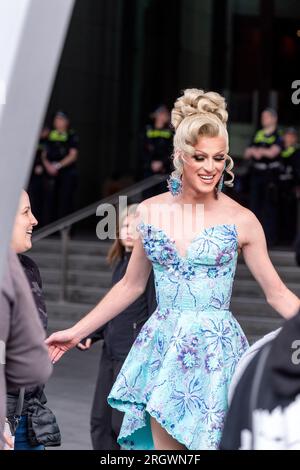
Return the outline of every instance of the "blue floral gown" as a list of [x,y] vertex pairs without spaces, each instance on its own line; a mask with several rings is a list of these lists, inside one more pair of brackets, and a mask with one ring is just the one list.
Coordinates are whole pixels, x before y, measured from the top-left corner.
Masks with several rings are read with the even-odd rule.
[[237,362],[248,347],[248,342],[240,326],[229,310],[230,300],[238,253],[237,231],[235,225],[223,224],[204,229],[190,244],[185,257],[180,256],[175,245],[163,230],[143,222],[138,226],[146,253],[153,265],[158,307],[143,327],[131,349],[110,393],[107,403],[125,413],[118,441],[123,449],[154,449],[149,416],[154,417],[167,432],[188,449],[200,450],[218,448],[227,407],[227,392]]

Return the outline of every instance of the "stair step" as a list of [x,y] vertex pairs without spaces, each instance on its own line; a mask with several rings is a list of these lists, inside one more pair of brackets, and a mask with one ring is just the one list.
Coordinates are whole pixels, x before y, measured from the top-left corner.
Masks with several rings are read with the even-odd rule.
[[[102,260],[98,261],[89,264],[89,267],[84,269],[78,268],[68,270],[68,284],[94,287],[111,287],[112,268],[105,264],[101,264]],[[239,265],[233,287],[233,294],[238,297],[244,295],[248,296],[252,295],[256,297],[264,297],[264,293],[252,276],[248,269],[241,270]],[[300,289],[300,270],[297,268],[283,268],[278,270],[279,275],[291,290],[299,295]],[[61,271],[59,268],[51,267],[51,268],[43,266],[43,262],[41,267],[39,263],[43,284],[60,284],[61,276]]]
[[[106,255],[113,241],[113,240],[104,241],[102,240],[97,240],[95,235],[95,241],[86,241],[70,240],[68,247],[68,254],[84,254],[90,256]],[[35,242],[33,242],[33,246],[30,252],[38,255],[40,254],[47,253],[60,254],[62,248],[61,239],[46,239]]]
[[[83,285],[91,283],[96,286],[103,281],[106,285],[110,285],[109,281],[111,278],[112,270],[106,261],[106,257],[102,255],[91,257],[84,255],[70,255],[68,263],[68,282],[75,284],[80,283]],[[37,255],[34,252],[31,256],[37,263],[41,271],[43,281],[48,283],[60,282],[61,264],[61,256],[58,254],[45,253]],[[234,287],[236,291],[240,288],[242,293],[247,289],[254,294],[263,295],[261,289],[246,266],[238,264]],[[288,284],[291,289],[297,289],[300,284],[300,269],[297,267],[278,267],[277,270],[284,282]]]
[[[97,255],[99,254],[106,255],[109,248],[114,240],[98,240],[95,234],[95,241],[90,241],[70,240],[68,247],[70,255],[75,254]],[[39,254],[50,253],[57,254],[61,253],[61,239],[44,239],[46,240],[41,240],[34,243],[30,253]],[[288,251],[280,250],[270,250],[269,255],[273,262],[278,266],[292,266],[296,267],[295,254],[293,250]],[[239,262],[243,264],[244,262],[243,257],[239,256]]]
[[[233,295],[237,297],[241,297],[243,296],[257,298],[265,298],[263,290],[255,280],[243,280],[237,279],[234,284],[233,289]],[[287,285],[296,295],[300,295],[300,283],[293,283],[289,282]]]
[[[276,270],[281,278],[285,283],[290,282],[300,283],[300,267],[296,266],[276,266]],[[252,275],[247,266],[243,263],[238,263],[236,274],[236,281],[243,280],[254,280]]]
[[49,317],[53,317],[57,316],[58,318],[62,318],[62,314],[66,316],[66,318],[72,318],[72,314],[79,316],[80,313],[82,316],[93,308],[96,304],[86,303],[77,303],[65,301],[57,301],[47,300],[46,303]]
[[[296,267],[297,266],[295,258],[295,254],[294,251],[269,251],[268,253],[273,264],[278,267],[281,266],[292,266]],[[239,263],[241,264],[245,264],[245,262],[242,255],[240,256],[239,257]]]
[[261,298],[245,297],[240,297],[232,296],[230,308],[234,315],[238,316],[241,315],[248,315],[260,317],[273,318],[278,318],[279,314],[267,303],[265,299]]
[[[89,256],[82,254],[73,254],[68,257],[68,268],[71,270],[84,270],[95,271],[99,272],[101,270],[108,272],[110,268],[106,260],[106,256],[102,255],[96,256]],[[61,254],[51,253],[30,253],[30,257],[34,260],[40,269],[45,268],[51,269],[55,269],[59,270],[62,262]]]
[[[68,260],[70,269],[98,269],[107,265],[106,258],[111,243],[102,241],[96,242],[87,242],[71,241],[69,247],[69,253]],[[30,256],[36,261],[39,267],[59,268],[61,263],[61,249],[60,242],[56,240],[42,240],[36,243],[30,252]],[[271,251],[269,254],[272,261],[278,270],[283,275],[292,276],[296,283],[300,278],[300,269],[296,264],[294,252],[280,251]],[[237,273],[244,277],[248,278],[248,272],[251,279],[251,274],[245,264],[242,255],[239,258]]]
[[275,318],[271,319],[267,318],[263,318],[247,316],[241,316],[237,315],[236,318],[244,331],[248,336],[248,334],[260,336],[260,337],[264,335],[281,327],[284,323],[284,319],[280,318]]
[[[83,287],[68,285],[66,291],[67,297],[70,302],[75,303],[83,304],[88,303],[94,305],[107,293],[108,289],[103,287]],[[60,297],[60,285],[48,284],[44,286],[44,292],[46,301],[49,300],[54,301],[58,301]]]
[[[68,283],[74,286],[78,285],[82,287],[93,287],[97,288],[102,287],[107,288],[111,286],[112,278],[112,270],[108,268],[110,271],[98,270],[100,271],[80,270],[68,270]],[[40,270],[43,283],[44,287],[49,284],[56,284],[60,285],[61,274],[59,269],[55,269],[41,268]]]

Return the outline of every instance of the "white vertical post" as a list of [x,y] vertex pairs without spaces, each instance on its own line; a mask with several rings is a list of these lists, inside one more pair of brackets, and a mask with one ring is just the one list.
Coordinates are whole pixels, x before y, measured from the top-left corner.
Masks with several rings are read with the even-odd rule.
[[11,234],[11,230],[20,194],[21,188],[25,185],[33,156],[39,131],[41,125],[57,66],[75,0],[0,0],[0,282],[3,274],[3,263]]

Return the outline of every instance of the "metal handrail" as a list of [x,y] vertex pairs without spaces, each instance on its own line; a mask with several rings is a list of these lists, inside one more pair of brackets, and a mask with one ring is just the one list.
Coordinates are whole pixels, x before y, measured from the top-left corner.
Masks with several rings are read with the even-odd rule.
[[52,223],[45,227],[38,230],[34,233],[33,240],[35,242],[45,238],[53,234],[66,228],[70,228],[72,225],[85,219],[95,214],[99,205],[104,204],[115,204],[117,201],[119,196],[124,196],[131,197],[166,180],[167,177],[163,175],[155,175],[146,179],[120,191],[91,204],[90,205]]
[[120,191],[102,199],[63,218],[62,218],[35,232],[33,239],[34,243],[43,239],[60,231],[61,239],[61,284],[60,301],[67,301],[67,284],[68,262],[68,256],[70,236],[70,230],[73,225],[93,215],[95,215],[98,207],[103,204],[117,204],[119,196],[133,197],[145,190],[153,187],[166,180],[167,176],[163,175],[154,175],[142,181],[123,189]]

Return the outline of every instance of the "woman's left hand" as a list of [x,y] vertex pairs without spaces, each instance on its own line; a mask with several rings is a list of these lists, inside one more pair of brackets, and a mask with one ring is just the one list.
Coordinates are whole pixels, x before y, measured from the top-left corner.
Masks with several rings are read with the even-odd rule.
[[54,333],[47,338],[45,342],[48,346],[49,350],[49,356],[53,364],[57,362],[65,353],[74,347],[80,342],[81,338],[77,338],[72,328],[64,330]]

